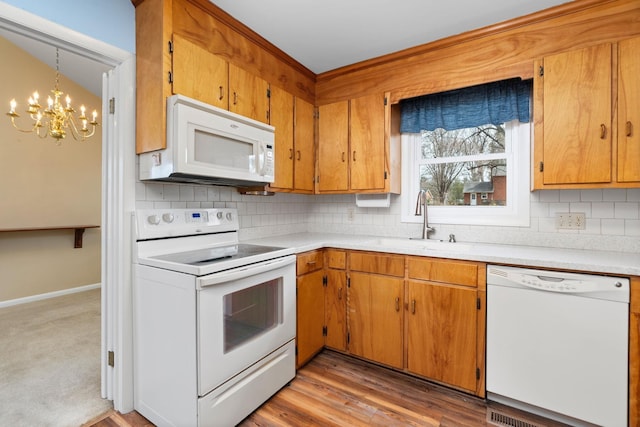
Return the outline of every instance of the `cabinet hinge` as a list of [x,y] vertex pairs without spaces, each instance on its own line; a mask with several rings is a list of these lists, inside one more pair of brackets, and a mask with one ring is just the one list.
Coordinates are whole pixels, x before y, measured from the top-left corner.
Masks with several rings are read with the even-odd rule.
[[350,332],[347,332],[347,344],[351,343],[350,342]]
[[543,161],[540,161],[539,164],[539,172],[543,172],[544,168],[544,164]]
[[173,83],[173,80],[172,73],[170,70],[168,73],[168,81],[169,83]]
[[386,96],[385,95],[384,102],[384,106],[387,106],[388,102],[388,100]]
[[326,338],[327,334],[327,326],[323,326],[322,330],[323,336],[325,336]]
[[296,344],[295,349],[295,354],[297,357],[298,353],[298,347]]
[[268,88],[266,94],[267,98],[270,98],[271,97],[271,93],[270,88]]
[[169,53],[173,53],[173,43],[170,39],[170,41],[168,41],[168,51]]
[[479,380],[481,375],[479,374],[481,374],[480,369],[478,366],[476,369],[476,379]]
[[113,367],[115,366],[115,355],[113,351],[108,351],[108,366]]
[[387,171],[384,171],[384,178],[386,181],[387,177]]
[[324,287],[327,287],[328,283],[328,278],[327,276],[323,276],[323,280],[322,282]]
[[110,114],[114,114],[115,112],[115,98],[110,98],[109,101],[109,112]]
[[545,67],[541,66],[540,65],[538,73],[540,77],[543,77],[544,75],[544,68]]
[[350,278],[347,278],[347,287],[350,288]]
[[479,298],[477,298],[477,309],[480,310],[481,308],[481,299]]

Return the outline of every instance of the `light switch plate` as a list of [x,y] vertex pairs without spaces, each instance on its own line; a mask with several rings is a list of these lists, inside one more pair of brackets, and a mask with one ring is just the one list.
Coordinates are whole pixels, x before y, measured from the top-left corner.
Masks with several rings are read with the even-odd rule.
[[586,218],[585,213],[556,213],[556,229],[567,229],[584,230],[586,227]]

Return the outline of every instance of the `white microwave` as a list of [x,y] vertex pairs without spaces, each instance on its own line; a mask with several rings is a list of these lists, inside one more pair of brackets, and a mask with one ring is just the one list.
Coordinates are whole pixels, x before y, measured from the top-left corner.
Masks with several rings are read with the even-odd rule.
[[139,154],[139,175],[141,180],[157,180],[233,186],[250,186],[265,185],[274,181],[275,159],[275,148],[274,127],[181,95],[174,95],[167,98],[167,144],[166,149]]

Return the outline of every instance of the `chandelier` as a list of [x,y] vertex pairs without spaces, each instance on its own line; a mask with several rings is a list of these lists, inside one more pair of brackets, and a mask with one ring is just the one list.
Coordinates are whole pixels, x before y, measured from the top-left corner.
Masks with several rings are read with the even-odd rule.
[[52,91],[53,97],[49,96],[47,100],[47,107],[43,109],[39,102],[39,95],[36,90],[28,100],[28,107],[26,111],[33,122],[31,129],[21,129],[16,123],[16,118],[21,117],[16,111],[17,104],[14,98],[10,102],[10,111],[6,113],[9,117],[14,128],[21,132],[29,133],[34,132],[41,138],[45,138],[49,135],[54,138],[58,146],[69,132],[75,140],[83,141],[94,135],[98,125],[97,118],[97,110],[93,111],[91,120],[86,117],[84,104],[80,108],[80,115],[74,118],[75,109],[71,105],[71,98],[67,94],[64,107],[61,100],[63,93],[59,89],[59,55],[58,48],[56,48],[56,74],[55,87]]

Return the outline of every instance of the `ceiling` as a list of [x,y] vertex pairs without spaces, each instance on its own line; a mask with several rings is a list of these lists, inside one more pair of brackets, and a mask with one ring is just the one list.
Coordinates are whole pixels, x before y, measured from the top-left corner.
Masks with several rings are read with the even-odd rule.
[[[69,78],[98,97],[102,97],[102,74],[107,71],[113,68],[105,64],[63,49],[59,49],[59,69],[61,74]],[[20,34],[8,29],[0,27],[0,36],[8,40],[50,67],[55,71],[56,63],[56,47],[48,43]],[[52,73],[51,80],[51,86],[55,85],[55,74]]]
[[317,74],[376,57],[525,15],[567,2],[567,0],[389,0],[209,0],[312,71]]

